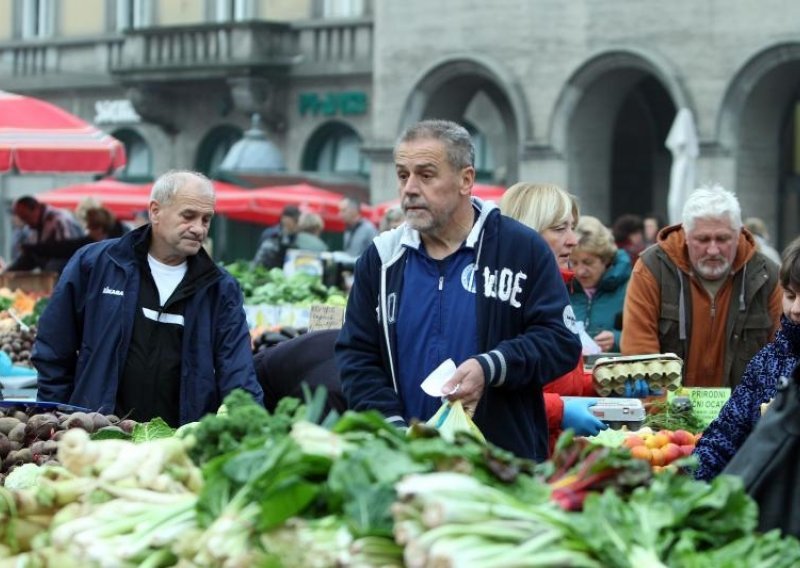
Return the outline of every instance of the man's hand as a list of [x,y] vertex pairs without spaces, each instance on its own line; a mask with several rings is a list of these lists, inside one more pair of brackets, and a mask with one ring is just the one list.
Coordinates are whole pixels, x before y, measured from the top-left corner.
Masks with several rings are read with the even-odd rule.
[[485,385],[484,371],[476,359],[468,359],[459,366],[453,376],[442,388],[442,393],[451,393],[445,396],[449,400],[461,400],[465,412],[470,416],[472,416],[482,395]]
[[610,331],[600,331],[593,339],[596,344],[600,347],[603,352],[607,352],[611,350],[613,346],[614,342],[614,334]]

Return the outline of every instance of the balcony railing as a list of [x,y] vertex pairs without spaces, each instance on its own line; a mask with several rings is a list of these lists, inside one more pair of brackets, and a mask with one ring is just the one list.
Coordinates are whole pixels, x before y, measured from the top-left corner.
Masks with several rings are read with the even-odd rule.
[[360,72],[371,72],[373,49],[373,24],[371,19],[347,20],[317,20],[293,24],[298,34],[298,44],[302,59],[293,71],[299,74],[328,74]]
[[55,76],[61,75],[67,84],[73,81],[86,81],[93,77],[105,77],[104,81],[108,82],[108,71],[120,62],[124,38],[115,35],[97,37],[89,39],[55,39],[28,41],[17,41],[0,44],[0,76],[13,77],[24,82],[36,82],[47,77],[62,87],[66,84]]
[[289,65],[297,59],[296,34],[289,25],[263,22],[247,22],[241,23],[213,24],[190,26],[151,28],[134,30],[125,33],[125,43],[120,63],[112,70],[117,73],[125,73],[193,72],[201,68],[206,70],[245,66]]
[[339,20],[314,20],[291,23],[277,23],[256,21],[138,29],[128,31],[121,35],[110,35],[78,39],[54,39],[0,43],[0,83],[4,78],[13,78],[26,86],[48,83],[47,88],[61,88],[94,82],[100,84],[113,82],[112,77],[123,77],[126,81],[175,80],[186,78],[222,76],[237,68],[257,69],[282,68],[295,75],[334,75],[372,72],[373,26],[371,19],[343,19]]

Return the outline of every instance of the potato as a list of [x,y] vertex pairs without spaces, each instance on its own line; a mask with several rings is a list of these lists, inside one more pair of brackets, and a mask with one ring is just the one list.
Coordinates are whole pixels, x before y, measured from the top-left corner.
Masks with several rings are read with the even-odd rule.
[[17,418],[13,417],[0,417],[0,434],[8,435],[13,428],[21,422]]

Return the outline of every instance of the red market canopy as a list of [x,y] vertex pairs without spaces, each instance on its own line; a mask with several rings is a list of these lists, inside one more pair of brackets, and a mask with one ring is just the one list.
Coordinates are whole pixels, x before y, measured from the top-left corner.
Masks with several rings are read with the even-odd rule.
[[[472,195],[481,199],[481,200],[499,202],[507,188],[500,186],[495,186],[479,184],[473,184]],[[372,209],[372,222],[378,224],[388,209],[395,207],[400,207],[400,198],[374,205]]]
[[[73,210],[86,198],[94,198],[120,219],[130,219],[139,211],[146,210],[148,206],[152,183],[134,184],[123,182],[110,178],[106,178],[96,182],[77,184],[64,187],[36,195],[37,200],[55,207]],[[221,195],[246,192],[246,190],[233,185],[217,181],[213,182],[218,201]]]
[[37,99],[0,91],[0,174],[11,171],[22,173],[104,173],[112,171],[125,165],[126,161],[124,145],[118,140],[53,104]]
[[[275,186],[243,191],[237,194],[217,195],[217,212],[231,219],[267,224],[277,223],[284,207],[288,205],[297,206],[301,212],[312,212],[320,215],[325,223],[324,231],[339,232],[344,231],[344,223],[339,215],[339,205],[344,196],[338,193],[326,190],[307,184],[295,184],[284,186]],[[369,206],[362,206],[362,214],[368,218],[372,217]]]

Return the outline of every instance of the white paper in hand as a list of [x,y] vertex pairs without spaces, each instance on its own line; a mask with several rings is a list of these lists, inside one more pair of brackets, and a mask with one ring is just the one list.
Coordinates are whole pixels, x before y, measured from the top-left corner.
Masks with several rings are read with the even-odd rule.
[[440,397],[446,394],[442,392],[442,388],[452,377],[456,371],[457,367],[452,359],[447,359],[428,375],[421,385],[422,390],[427,394],[434,397]]
[[602,353],[602,350],[598,344],[589,336],[584,327],[584,323],[579,321],[574,323],[577,326],[579,335],[582,345],[582,355],[590,355]]

